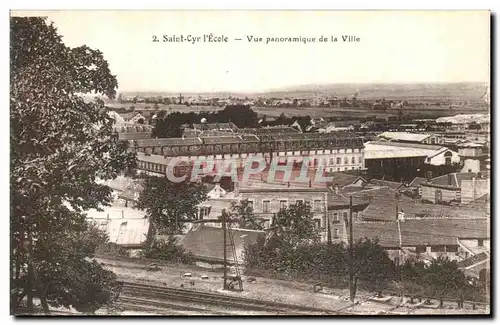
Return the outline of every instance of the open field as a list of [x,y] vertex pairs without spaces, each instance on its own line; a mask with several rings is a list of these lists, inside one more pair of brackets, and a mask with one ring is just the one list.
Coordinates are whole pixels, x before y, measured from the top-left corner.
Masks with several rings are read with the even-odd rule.
[[[356,118],[398,116],[400,111],[396,110],[379,111],[359,108],[339,108],[317,107],[252,107],[253,110],[262,115],[278,117],[282,112],[287,116],[303,116],[308,115],[314,117],[342,117],[351,119]],[[474,107],[454,108],[453,109],[422,106],[423,107],[407,108],[402,110],[402,115],[435,117],[450,116],[460,114],[487,113],[487,110],[480,110]],[[190,106],[174,104],[169,105],[159,104],[157,110],[164,110],[168,113],[177,112],[189,113],[190,112],[213,112],[223,110],[223,107],[211,106]],[[153,108],[154,104],[147,104],[141,103],[133,104],[129,103],[123,104],[109,102],[106,106],[116,109],[127,109],[134,105],[135,111],[146,112],[152,112],[157,111]]]

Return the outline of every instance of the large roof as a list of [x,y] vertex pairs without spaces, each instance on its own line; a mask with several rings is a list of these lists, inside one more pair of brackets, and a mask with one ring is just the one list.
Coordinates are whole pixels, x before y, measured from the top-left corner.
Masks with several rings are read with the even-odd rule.
[[401,143],[374,141],[365,142],[364,155],[365,159],[381,159],[394,158],[417,157],[423,157],[434,156],[450,149],[438,146]]
[[431,217],[471,218],[487,217],[487,212],[484,208],[480,209],[466,206],[453,206],[433,204],[425,204],[411,198],[403,194],[399,194],[394,190],[387,187],[379,187],[381,188],[371,189],[354,192],[351,195],[370,202],[367,208],[363,211],[362,216],[363,220],[386,221],[395,220],[396,216],[396,208],[399,212],[403,211],[405,216],[412,217],[426,216]]
[[[196,257],[212,261],[222,262],[224,257],[223,232],[222,228],[198,225],[192,228],[181,241],[180,243],[185,247],[186,251],[190,252]],[[244,259],[243,254],[245,245],[255,243],[259,235],[264,235],[263,231],[250,230],[246,229],[233,229],[228,231],[228,237],[230,233],[233,237],[238,262],[242,263]],[[233,260],[230,246],[227,250],[228,261]],[[227,240],[229,244],[229,236]]]
[[486,239],[490,238],[490,227],[487,218],[477,219],[463,219],[441,218],[437,219],[425,218],[421,219],[408,219],[399,222],[399,229],[397,221],[385,222],[357,222],[353,223],[353,232],[354,240],[365,238],[373,239],[377,238],[382,247],[393,248],[400,246],[400,235],[402,247],[423,246],[450,245],[458,245],[458,239]]
[[372,239],[378,239],[379,243],[382,247],[399,247],[398,227],[396,222],[362,222],[358,223],[353,223],[353,235],[354,241],[365,238]]
[[384,132],[378,135],[379,137],[388,139],[396,141],[418,142],[420,142],[424,140],[429,137],[430,137],[430,134],[409,133],[407,132],[391,132],[387,131],[389,132]]
[[457,188],[461,187],[461,184],[462,180],[471,180],[475,177],[477,177],[475,173],[451,173],[449,174],[443,175],[432,179],[430,182],[423,182],[422,185],[429,185],[448,186],[452,187]]
[[114,131],[119,133],[130,132],[152,132],[153,128],[151,125],[142,124],[124,123],[122,124],[117,124],[113,126]]
[[120,219],[108,219],[110,220],[103,219],[97,220],[98,228],[106,232],[109,237],[109,241],[126,247],[139,247],[146,242],[150,224],[148,218],[143,218],[139,219],[135,218],[122,218]]
[[463,219],[445,218],[435,219],[421,218],[423,219],[408,219],[400,223],[402,240],[404,246],[411,246],[424,244],[426,243],[436,245],[440,244],[445,245],[457,245],[457,239],[485,239],[490,238],[490,231],[491,231],[488,218]]

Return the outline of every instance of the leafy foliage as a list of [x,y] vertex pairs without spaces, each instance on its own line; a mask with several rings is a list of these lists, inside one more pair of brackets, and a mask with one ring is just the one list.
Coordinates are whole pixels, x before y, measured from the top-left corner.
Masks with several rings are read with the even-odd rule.
[[233,216],[238,219],[238,227],[243,229],[264,230],[264,222],[262,218],[258,218],[253,212],[253,209],[250,204],[248,200],[242,200],[239,202],[232,202],[229,213]]
[[[89,230],[84,211],[111,203],[111,188],[95,182],[97,178],[105,180],[115,178],[119,173],[135,164],[135,156],[127,151],[126,143],[120,142],[112,129],[113,121],[101,100],[86,102],[77,94],[92,93],[114,97],[117,83],[101,53],[86,46],[71,48],[64,45],[54,26],[47,24],[43,18],[33,17],[29,18],[11,17],[10,70],[10,137],[11,159],[11,257],[13,297],[11,306],[15,309],[24,294],[28,296],[28,305],[32,304],[33,295],[40,297],[47,312],[47,303],[89,310],[94,310],[106,302],[114,289],[113,275],[89,260],[95,251],[96,243],[85,239],[83,235]],[[89,291],[104,293],[98,296],[89,296]]]
[[374,290],[382,290],[387,284],[389,280],[394,279],[395,273],[395,266],[392,261],[376,240],[374,241],[365,237],[365,239],[359,239],[353,246],[354,254],[354,276],[368,284],[369,289]]
[[155,230],[169,234],[174,234],[182,232],[183,228],[183,222],[195,220],[197,215],[198,209],[196,206],[207,199],[207,192],[206,188],[202,183],[186,182],[182,182],[178,183],[172,182],[165,177],[149,176],[145,176],[144,183],[144,190],[142,191],[136,204],[137,209],[146,210],[146,214]]
[[193,263],[194,259],[191,253],[186,253],[186,252],[182,245],[178,245],[176,237],[170,235],[167,240],[156,240],[152,242],[147,246],[146,246],[142,252],[142,256],[146,258],[153,259],[161,260],[176,263],[189,264]]
[[208,123],[224,123],[231,122],[240,127],[252,127],[282,125],[292,125],[296,120],[299,124],[304,132],[310,124],[311,116],[296,116],[288,118],[282,114],[278,119],[272,121],[266,122],[264,118],[262,123],[259,123],[258,114],[249,107],[241,105],[229,105],[223,110],[215,112],[198,112],[200,113],[190,112],[185,113],[177,112],[172,112],[167,115],[161,111],[158,113],[156,123],[152,133],[153,137],[163,138],[166,137],[181,137],[182,133],[182,125],[186,124],[190,126],[201,122],[202,117],[206,119]]
[[313,217],[310,205],[299,201],[297,204],[291,205],[282,209],[274,216],[272,226],[276,227],[275,232],[277,236],[282,242],[282,243],[288,247],[295,247],[301,244],[314,243],[319,242],[319,237]]
[[115,243],[110,242],[106,242],[98,247],[96,251],[96,255],[104,255],[116,257],[129,257],[129,253],[126,249],[119,245]]

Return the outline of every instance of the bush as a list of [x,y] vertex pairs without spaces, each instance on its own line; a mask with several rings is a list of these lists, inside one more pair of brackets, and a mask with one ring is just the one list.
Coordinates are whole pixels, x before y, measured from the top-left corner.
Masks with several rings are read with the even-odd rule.
[[116,257],[129,257],[129,251],[124,248],[116,243],[106,242],[98,247],[96,251],[96,254],[100,254],[105,255]]
[[177,239],[171,235],[167,240],[162,239],[153,241],[152,243],[145,247],[141,254],[142,257],[147,258],[183,264],[192,264],[194,260],[194,256],[190,253],[186,253],[185,249],[180,245],[177,244]]

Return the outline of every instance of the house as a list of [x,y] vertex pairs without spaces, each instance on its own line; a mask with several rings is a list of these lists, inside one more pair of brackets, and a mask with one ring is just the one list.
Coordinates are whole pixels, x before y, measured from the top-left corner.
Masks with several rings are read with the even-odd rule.
[[133,124],[145,124],[145,123],[147,119],[139,112],[128,112],[124,113],[116,113],[121,116],[126,123]]
[[407,189],[411,191],[415,191],[418,196],[421,197],[422,193],[421,184],[428,180],[424,177],[416,177],[407,185]]
[[480,176],[469,179],[462,179],[460,184],[461,202],[466,204],[473,202],[478,202],[482,199],[487,202],[490,194],[490,177],[485,177],[481,174]]
[[489,194],[490,185],[489,178],[478,177],[478,174],[474,173],[452,173],[434,178],[421,184],[422,194],[422,199],[434,203],[439,203],[462,202],[462,189],[464,190],[465,198],[464,204],[465,203],[469,202],[485,194]]
[[117,124],[113,126],[114,132],[118,133],[119,140],[131,140],[150,139],[152,136],[153,127],[151,125],[139,124],[134,124],[126,123],[124,124]]
[[460,218],[464,219],[468,218],[489,217],[489,212],[485,204],[480,208],[475,206],[459,205],[445,205],[427,204],[420,201],[416,198],[401,193],[401,189],[396,191],[386,186],[381,187],[365,187],[364,189],[343,194],[347,197],[351,196],[365,201],[370,201],[364,210],[358,212],[357,216],[357,220],[364,221],[395,221],[399,213],[403,213],[410,218],[422,217],[433,218]]
[[[367,206],[370,202],[368,198],[364,197],[353,197],[352,202],[345,192],[338,189],[334,189],[328,194],[327,209],[328,209],[327,220],[330,226],[330,239],[334,242],[340,240],[339,234],[340,232],[339,227],[343,227],[346,220],[349,220],[351,211],[353,221],[358,221],[361,217],[361,213]],[[323,235],[328,236],[328,232]],[[324,240],[329,239],[325,237]]]
[[440,146],[409,143],[374,141],[365,142],[364,159],[364,165],[371,177],[380,179],[387,178],[398,181],[409,181],[414,178],[416,171],[427,164],[435,166],[459,164],[461,160],[457,152],[455,152],[445,147]]
[[326,133],[344,131],[354,131],[355,129],[356,128],[361,126],[361,122],[359,121],[333,121],[335,122],[331,122],[321,125],[317,125],[317,131],[320,133]]
[[423,144],[444,144],[444,137],[436,134],[424,134],[420,133],[400,132],[384,132],[378,135],[379,138],[394,142],[418,143]]
[[151,230],[150,226],[149,219],[145,218],[145,212],[124,205],[121,200],[116,200],[111,207],[104,207],[102,212],[92,209],[86,212],[88,221],[97,224],[98,228],[106,232],[109,238],[109,242],[117,244],[128,249],[138,249],[143,248],[146,243]]
[[[440,256],[446,257],[460,262],[465,261],[471,257],[485,253],[489,255],[490,233],[489,219],[485,218],[465,219],[437,218],[403,218],[386,222],[353,222],[353,241],[365,238],[377,240],[382,248],[386,251],[396,264],[402,264],[407,260],[413,259],[428,262]],[[349,237],[348,224],[344,222],[339,228],[339,237],[341,242],[348,243]]]
[[469,130],[471,125],[474,124],[478,125],[480,131],[490,133],[490,114],[458,114],[458,115],[446,117],[441,117],[436,119],[436,123],[449,123],[448,127],[449,131],[464,131]]
[[[193,226],[183,238],[179,242],[187,251],[192,253],[196,260],[206,262],[212,264],[222,264],[224,260],[224,230],[219,227],[212,227],[200,224]],[[244,249],[246,245],[255,243],[260,235],[265,235],[264,231],[244,229],[233,229],[226,229],[227,243],[226,251],[228,263],[233,264],[235,263],[240,264],[244,264]],[[236,262],[232,250],[229,245],[230,241],[230,235],[233,239],[236,259]]]
[[307,184],[295,184],[289,183],[285,184],[275,183],[270,183],[259,181],[250,181],[241,184],[235,185],[235,194],[241,200],[248,200],[253,210],[255,215],[263,219],[266,228],[270,227],[273,215],[286,206],[300,202],[310,204],[312,211],[314,220],[318,231],[324,231],[326,225],[328,188],[325,186],[311,187]]
[[387,188],[394,190],[392,191],[397,191],[402,187],[405,185],[403,183],[390,181],[377,179],[373,179],[369,181],[372,184],[376,184],[374,185],[389,187]]

